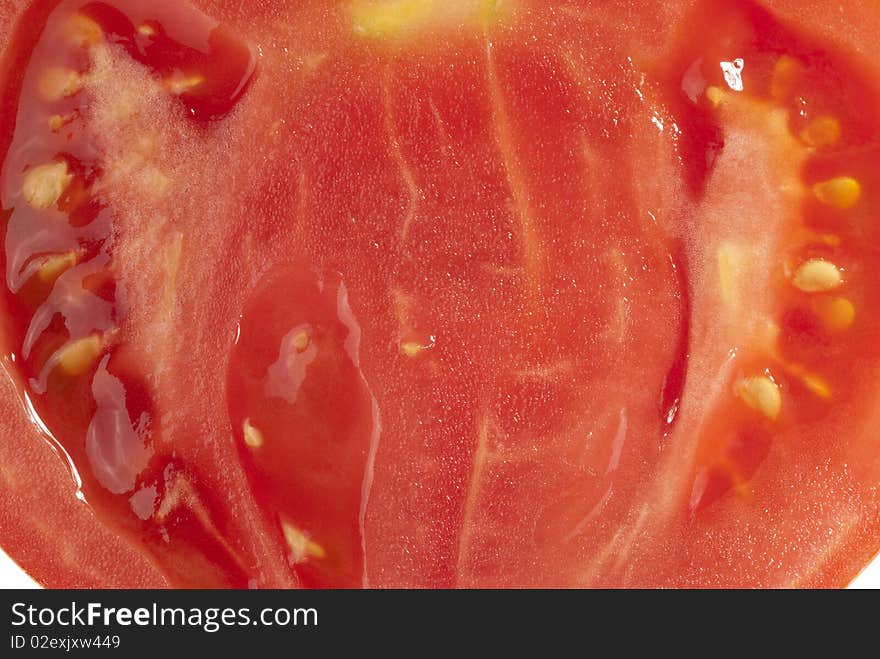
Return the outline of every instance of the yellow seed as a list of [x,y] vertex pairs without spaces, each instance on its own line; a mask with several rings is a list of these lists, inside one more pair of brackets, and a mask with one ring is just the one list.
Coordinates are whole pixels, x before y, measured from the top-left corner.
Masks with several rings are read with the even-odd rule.
[[858,181],[852,177],[842,176],[813,185],[813,192],[816,198],[823,203],[836,208],[845,209],[851,209],[857,205],[861,196],[861,187]]
[[418,355],[422,350],[422,346],[416,342],[403,342],[400,346],[401,351],[408,357],[414,357]]
[[37,271],[36,275],[42,282],[47,283],[53,282],[62,274],[74,266],[75,266],[79,258],[77,252],[72,251],[66,253],[54,255],[45,258]]
[[202,84],[205,80],[204,76],[197,74],[193,74],[187,75],[178,73],[170,77],[165,80],[165,87],[167,91],[175,95],[180,95],[191,91]]
[[49,117],[48,124],[51,131],[55,133],[59,131],[67,124],[70,119],[67,117],[60,115],[56,114]]
[[807,373],[802,373],[799,378],[805,386],[814,394],[819,397],[826,400],[831,398],[832,394],[831,388],[825,380],[813,374]]
[[814,311],[828,330],[837,331],[843,331],[851,327],[855,319],[855,307],[851,301],[842,297],[822,297],[815,300],[813,306]]
[[65,345],[58,356],[57,369],[68,376],[77,376],[83,374],[96,360],[103,350],[103,341],[100,335],[91,335],[84,338],[72,341]]
[[807,144],[818,148],[829,147],[833,145],[840,139],[841,133],[841,125],[837,118],[829,116],[824,116],[816,119],[809,123],[803,131],[801,135],[802,140]]
[[28,204],[35,208],[46,209],[55,205],[61,197],[73,178],[73,175],[69,172],[67,163],[63,161],[40,165],[27,171],[24,178],[22,189],[22,193]]
[[299,352],[305,351],[309,344],[310,340],[308,332],[304,330],[302,330],[295,335],[292,340],[292,344],[293,348]]
[[722,89],[716,86],[709,86],[705,91],[705,96],[712,106],[717,107],[722,101],[724,97],[724,93]]
[[738,496],[748,499],[753,499],[754,493],[748,479],[744,474],[736,462],[726,457],[722,457],[717,463],[717,467],[721,469],[726,473],[733,485],[734,489]]
[[262,446],[264,442],[264,438],[261,432],[257,428],[253,426],[249,418],[244,420],[243,425],[243,437],[246,444],[252,448],[258,448]]
[[751,408],[759,412],[770,420],[777,420],[781,410],[782,401],[780,387],[767,376],[755,376],[742,379],[736,388],[737,395]]
[[144,36],[150,37],[155,36],[156,32],[152,26],[148,24],[143,24],[137,28],[138,33]]
[[717,258],[719,286],[722,299],[728,309],[735,312],[739,308],[740,298],[740,286],[744,264],[746,259],[746,252],[738,245],[724,243],[718,250]]
[[804,69],[803,65],[796,59],[787,55],[783,55],[775,64],[772,76],[771,85],[771,96],[775,99],[779,101],[787,99],[793,92],[802,77]]
[[839,236],[832,234],[823,234],[819,236],[819,240],[823,243],[831,247],[838,247],[842,244],[842,240]]
[[811,293],[824,292],[839,288],[843,283],[843,277],[837,266],[830,262],[819,258],[815,258],[807,261],[800,266],[795,273],[793,279],[794,285],[803,292]]
[[792,363],[783,363],[783,366],[790,375],[797,378],[810,392],[823,399],[830,399],[832,395],[832,389],[825,379],[809,371],[800,364]]
[[281,526],[284,537],[291,551],[293,563],[298,564],[306,561],[311,558],[320,559],[325,558],[326,552],[322,546],[312,540],[309,536],[300,529],[286,520],[282,520]]
[[67,34],[74,45],[85,48],[91,47],[99,42],[103,35],[102,29],[98,23],[92,19],[77,12],[69,18],[65,26]]
[[75,71],[69,68],[55,67],[51,67],[44,72],[38,83],[38,90],[44,100],[50,102],[54,102],[73,95],[81,90],[83,82],[81,76]]

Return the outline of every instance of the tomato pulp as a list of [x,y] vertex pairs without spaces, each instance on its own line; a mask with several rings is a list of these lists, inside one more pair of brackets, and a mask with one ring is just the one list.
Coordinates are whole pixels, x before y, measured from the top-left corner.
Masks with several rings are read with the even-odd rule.
[[870,274],[878,261],[878,71],[866,58],[880,12],[851,2],[836,32],[822,24],[829,3],[681,1],[607,3],[525,0],[266,0],[245,8],[228,1],[46,0],[4,5],[2,140],[2,346],[4,357],[0,540],[45,585],[241,587],[742,586],[844,585],[880,548],[877,388],[880,288]]

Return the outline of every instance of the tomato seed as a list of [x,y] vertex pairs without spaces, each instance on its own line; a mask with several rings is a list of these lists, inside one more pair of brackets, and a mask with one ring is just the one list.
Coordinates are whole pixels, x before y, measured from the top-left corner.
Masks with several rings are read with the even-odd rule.
[[56,368],[66,375],[74,377],[82,374],[93,364],[101,353],[104,346],[102,337],[98,335],[90,335],[90,336],[72,341],[63,347],[58,356]]
[[774,421],[778,419],[781,410],[782,400],[779,386],[767,376],[754,376],[743,379],[736,387],[737,394],[748,406]]
[[50,256],[45,259],[37,272],[37,276],[45,283],[49,283],[53,281],[66,271],[78,263],[78,254],[73,251],[66,253]]
[[840,287],[843,283],[843,277],[836,265],[824,259],[817,258],[808,260],[799,267],[795,273],[793,280],[794,285],[803,292],[812,293],[829,291]]
[[840,297],[832,297],[828,298],[819,298],[814,301],[813,310],[828,330],[839,332],[843,331],[851,327],[855,319],[855,308],[853,304],[850,300]]
[[74,177],[69,171],[67,163],[62,161],[40,165],[28,171],[25,176],[22,188],[22,193],[28,204],[37,209],[48,209],[56,204]]
[[243,425],[243,435],[245,443],[252,448],[258,448],[262,446],[264,442],[264,438],[261,432],[257,428],[253,426],[249,418],[244,420]]
[[76,13],[69,18],[66,27],[67,34],[75,46],[82,48],[88,48],[98,43],[103,38],[103,31],[98,23],[90,18],[79,13]]
[[803,131],[801,135],[802,140],[808,145],[819,148],[823,148],[832,146],[840,139],[842,130],[839,120],[836,117],[824,116],[812,121]]
[[816,198],[827,205],[842,209],[851,209],[857,205],[861,196],[861,187],[858,181],[851,177],[844,176],[831,179],[817,184],[813,186],[813,191]]
[[51,67],[44,72],[39,81],[38,86],[40,94],[45,101],[50,102],[55,102],[78,93],[82,89],[83,83],[82,78],[79,73],[69,68],[57,67]]
[[326,553],[323,547],[314,541],[303,531],[284,519],[281,524],[284,537],[291,551],[291,559],[294,564],[300,564],[312,558],[321,559],[325,557]]

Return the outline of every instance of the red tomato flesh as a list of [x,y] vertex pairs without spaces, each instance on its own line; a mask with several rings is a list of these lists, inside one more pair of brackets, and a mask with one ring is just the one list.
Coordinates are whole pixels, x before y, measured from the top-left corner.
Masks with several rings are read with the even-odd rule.
[[5,369],[0,543],[45,585],[232,587],[834,586],[846,584],[880,548],[876,373],[880,357],[880,286],[876,284],[880,81],[859,25],[880,22],[880,11],[847,3],[852,30],[827,35],[813,20],[828,3],[813,0],[798,20],[786,2],[617,3],[454,0],[266,0],[244,9],[227,1],[45,0],[0,8],[11,27],[4,48],[0,132],[4,289],[0,304]]

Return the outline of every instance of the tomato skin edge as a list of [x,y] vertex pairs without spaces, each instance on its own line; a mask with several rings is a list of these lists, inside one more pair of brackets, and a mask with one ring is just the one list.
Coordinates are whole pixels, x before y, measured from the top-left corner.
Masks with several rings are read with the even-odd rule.
[[4,551],[39,584],[51,588],[168,588],[169,584],[161,573],[134,544],[128,542],[100,523],[89,507],[74,496],[75,485],[66,466],[28,418],[9,377],[4,373],[0,378],[0,432],[5,440],[0,444],[0,528]]

